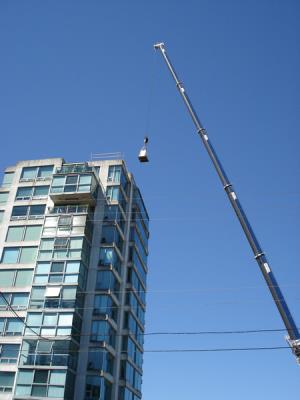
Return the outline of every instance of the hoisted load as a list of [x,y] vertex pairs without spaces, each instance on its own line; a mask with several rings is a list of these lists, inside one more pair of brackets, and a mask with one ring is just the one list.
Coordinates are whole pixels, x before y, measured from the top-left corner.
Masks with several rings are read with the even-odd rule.
[[139,153],[138,157],[139,161],[143,163],[145,162],[149,162],[149,161],[147,153],[147,144],[149,140],[147,136],[144,139],[144,144]]

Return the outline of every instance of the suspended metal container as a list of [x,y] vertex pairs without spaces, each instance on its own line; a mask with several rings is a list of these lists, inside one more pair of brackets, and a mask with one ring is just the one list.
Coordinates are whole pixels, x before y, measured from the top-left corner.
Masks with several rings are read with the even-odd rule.
[[145,137],[144,142],[144,144],[139,153],[138,158],[141,163],[148,162],[149,162],[149,161],[147,153],[147,149],[148,137]]

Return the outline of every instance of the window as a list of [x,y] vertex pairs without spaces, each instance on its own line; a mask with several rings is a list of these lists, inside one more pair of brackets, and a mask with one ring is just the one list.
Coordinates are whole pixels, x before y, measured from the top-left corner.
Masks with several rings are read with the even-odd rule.
[[28,286],[31,285],[33,273],[33,270],[16,270],[16,273],[15,286],[18,287]]
[[145,305],[145,290],[140,280],[140,279],[136,273],[133,268],[129,268],[128,273],[128,281],[132,286],[135,290],[137,295],[138,295],[140,301]]
[[4,212],[5,211],[1,211],[0,209],[0,224],[3,222]]
[[131,227],[130,230],[130,241],[133,241],[137,248],[138,248],[139,254],[141,257],[144,264],[147,265],[147,256],[148,254],[147,249],[141,239],[137,229],[135,228],[137,227]]
[[96,400],[100,398],[104,400],[110,400],[111,398],[112,384],[106,380],[102,377],[97,376],[93,375],[88,375],[86,379],[86,381],[85,400]]
[[115,291],[115,294],[118,298],[119,292],[118,294],[119,288],[119,284],[115,276],[112,271],[108,271],[104,270],[105,271],[99,271],[97,272],[96,285],[96,290],[108,290]]
[[1,263],[17,263],[18,261],[20,249],[21,248],[18,247],[14,248],[4,248],[3,251]]
[[17,362],[19,351],[20,345],[18,344],[0,344],[0,364],[13,364]]
[[22,240],[26,241],[30,241],[39,240],[40,238],[42,227],[41,225],[35,225],[33,226],[27,226],[25,232],[24,239]]
[[111,200],[115,201],[118,201],[119,199],[119,194],[120,190],[118,186],[108,186],[106,192],[107,198],[110,202]]
[[37,252],[37,247],[22,247],[21,250],[20,263],[24,264],[28,263],[32,263],[36,260]]
[[45,211],[45,205],[33,205],[29,207],[29,216],[37,216],[44,215]]
[[1,287],[3,288],[16,286],[17,287],[23,287],[31,285],[32,280],[33,270],[32,269],[28,270],[22,269],[18,270],[14,269],[5,270],[1,269],[0,272],[0,277]]
[[12,392],[14,381],[15,376],[15,372],[0,372],[0,393],[3,392],[7,393]]
[[[24,219],[26,219],[29,209],[29,207],[27,206],[14,206],[12,212],[12,218],[10,219],[18,219],[18,217],[24,217]],[[16,218],[13,218],[14,217]]]
[[144,310],[140,304],[138,300],[137,294],[136,294],[133,292],[128,292],[126,295],[126,304],[130,306],[131,311],[135,314],[136,317],[143,326],[145,322],[145,314]]
[[53,165],[47,165],[49,166],[24,167],[22,170],[21,179],[19,180],[27,181],[37,179],[43,179],[47,178],[51,176],[53,172]]
[[13,336],[17,335],[21,335],[23,331],[24,323],[22,322],[23,318],[19,319],[20,318],[0,318],[0,335]]
[[10,226],[7,233],[6,242],[24,241],[28,241],[39,240],[41,232],[42,226],[40,225],[35,225],[31,226]]
[[105,342],[109,343],[110,345],[114,347],[115,343],[115,332],[111,325],[107,321],[97,320],[93,320],[92,323],[91,336],[90,340],[96,342],[102,341]]
[[35,188],[34,186],[33,197],[34,198],[43,198],[48,196],[50,186],[36,186]]
[[15,275],[16,270],[0,270],[0,277],[1,287],[3,288],[13,286]]
[[28,200],[30,199],[32,195],[33,187],[19,187],[17,190],[16,196],[15,200]]
[[27,315],[27,324],[31,329],[25,327],[25,335],[29,335],[32,336],[32,330],[42,335],[53,336],[67,336],[71,334],[72,327],[73,321],[73,313],[59,313],[55,312],[49,313],[50,312],[40,313],[32,313],[28,312]]
[[18,396],[31,397],[29,396],[44,397],[51,397],[64,398],[64,389],[66,378],[66,371],[62,370],[44,370],[40,369],[34,370],[28,369],[24,370],[20,369],[18,375],[17,379],[16,394]]
[[[26,309],[28,303],[29,293],[3,293],[3,296],[0,296],[0,310],[8,310],[11,308],[18,310]],[[3,297],[4,295],[5,299]]]
[[128,336],[127,337],[123,342],[123,351],[125,351],[130,359],[140,368],[142,368],[142,353],[138,348],[132,339]]
[[2,260],[1,258],[1,263],[10,263],[8,264],[17,263],[21,263],[23,264],[28,263],[32,263],[35,261],[37,253],[37,247],[7,247],[3,249]]
[[40,166],[38,169],[38,175],[37,173],[38,178],[43,178],[51,176],[53,172],[53,165],[50,165],[46,166]]
[[12,227],[9,227],[8,230],[6,240],[7,242],[22,241],[23,237],[24,226],[16,226]]
[[131,246],[129,249],[129,257],[128,261],[133,263],[133,264],[137,270],[138,274],[141,278],[142,281],[145,285],[146,279],[146,272],[145,267],[142,262],[140,257],[136,251],[134,247]]
[[45,211],[46,205],[32,205],[30,206],[14,206],[12,211],[11,220],[27,219],[34,219],[43,218]]
[[54,176],[52,182],[51,193],[59,193],[64,192],[68,193],[73,192],[83,192],[90,191],[92,187],[92,174],[71,174],[73,175],[58,176]]
[[2,185],[2,187],[7,187],[11,186],[13,180],[14,172],[6,172],[4,175]]
[[70,228],[72,224],[72,216],[60,216],[58,220],[58,227],[65,227]]
[[101,351],[95,351],[95,348],[90,348],[90,350],[88,354],[88,370],[93,371],[104,371],[113,374],[113,369],[114,359],[112,355],[108,352],[103,350],[104,349],[98,349]]
[[45,239],[41,240],[39,255],[39,260],[59,259],[68,258],[81,258],[85,259],[89,253],[89,251],[87,243],[83,237],[79,237],[67,238],[64,237],[52,239],[53,238]]
[[113,266],[114,269],[120,274],[121,262],[118,255],[116,251],[113,247],[102,247],[100,249],[99,266]]
[[0,192],[0,206],[4,206],[7,202],[8,197],[9,193],[10,192]]
[[70,261],[66,262],[62,261],[63,262],[38,262],[37,265],[34,279],[34,283],[38,284],[57,283],[63,283],[61,282],[69,283],[78,284],[82,287],[84,283],[85,279],[85,269],[83,265],[78,261]]
[[45,222],[43,232],[43,236],[67,236],[71,234],[80,235],[88,234],[89,235],[92,231],[92,227],[90,221],[87,221],[87,215],[73,215],[75,216],[69,215],[53,216],[46,215]]
[[[66,340],[52,340],[54,341],[46,340],[23,340],[22,347],[21,355],[19,365],[24,366],[34,365],[53,366],[74,366],[77,358],[77,352],[76,354],[77,347]],[[57,384],[59,377],[57,377]]]
[[115,224],[117,223],[123,233],[124,233],[125,223],[126,221],[121,211],[121,208],[117,205],[107,205],[106,207],[105,205],[104,216],[104,221],[108,223],[112,223]]
[[18,318],[7,318],[6,333],[7,336],[11,335],[9,336],[21,335],[23,331],[24,323]]
[[116,226],[110,225],[105,225],[107,226],[103,226],[102,233],[101,243],[113,245],[111,244],[115,243],[121,253],[122,253],[123,247],[123,240]]
[[21,179],[26,180],[31,180],[35,179],[37,172],[37,167],[24,167],[22,170]]
[[111,318],[116,321],[117,317],[117,307],[115,302],[113,301],[111,296],[102,294],[104,295],[96,295],[94,298],[94,315],[107,315]]
[[62,237],[64,238],[55,238],[54,241],[54,249],[67,249],[69,247],[70,239],[68,238]]
[[60,296],[61,288],[60,286],[48,286],[50,287],[46,287],[45,296],[46,297],[52,297],[56,298]]
[[48,195],[49,190],[49,186],[34,186],[36,187],[29,186],[31,187],[25,186],[27,187],[20,187],[18,188],[15,200],[17,201],[20,200],[29,200],[32,198],[38,198],[38,199],[47,197]]
[[113,166],[109,166],[108,175],[108,179],[107,179],[109,182],[120,183],[120,179],[121,175],[122,167],[121,165],[111,165]]
[[[30,308],[74,308],[76,305],[76,298],[77,286],[66,286],[62,288],[61,286],[44,286],[38,287],[36,286],[32,288],[31,295],[30,304]],[[80,307],[82,306],[80,302]]]
[[88,205],[64,205],[62,206],[55,206],[51,209],[51,213],[54,214],[68,214],[87,213],[88,211]]

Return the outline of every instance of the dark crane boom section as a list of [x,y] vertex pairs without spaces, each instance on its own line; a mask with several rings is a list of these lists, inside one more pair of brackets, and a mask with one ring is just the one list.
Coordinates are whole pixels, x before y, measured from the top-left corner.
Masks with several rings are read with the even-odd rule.
[[256,260],[264,277],[276,305],[286,328],[288,333],[287,340],[291,348],[297,359],[300,364],[300,334],[286,302],[268,262],[266,256],[261,248],[233,187],[229,180],[217,155],[209,139],[206,131],[196,113],[182,83],[179,79],[165,49],[164,43],[158,43],[154,45],[155,49],[160,51],[175,82],[178,90],[186,106],[196,128],[197,132],[202,140],[205,147],[212,162],[221,181],[223,187],[233,208],[253,252]]

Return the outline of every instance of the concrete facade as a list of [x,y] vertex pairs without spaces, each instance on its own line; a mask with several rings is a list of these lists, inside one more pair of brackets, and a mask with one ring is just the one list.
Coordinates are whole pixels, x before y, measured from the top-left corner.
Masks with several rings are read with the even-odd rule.
[[138,188],[133,177],[128,171],[123,160],[102,160],[83,163],[66,163],[61,157],[51,159],[22,161],[6,169],[0,195],[0,399],[23,399],[128,400],[137,400],[141,398],[143,342],[148,245],[148,215]]

